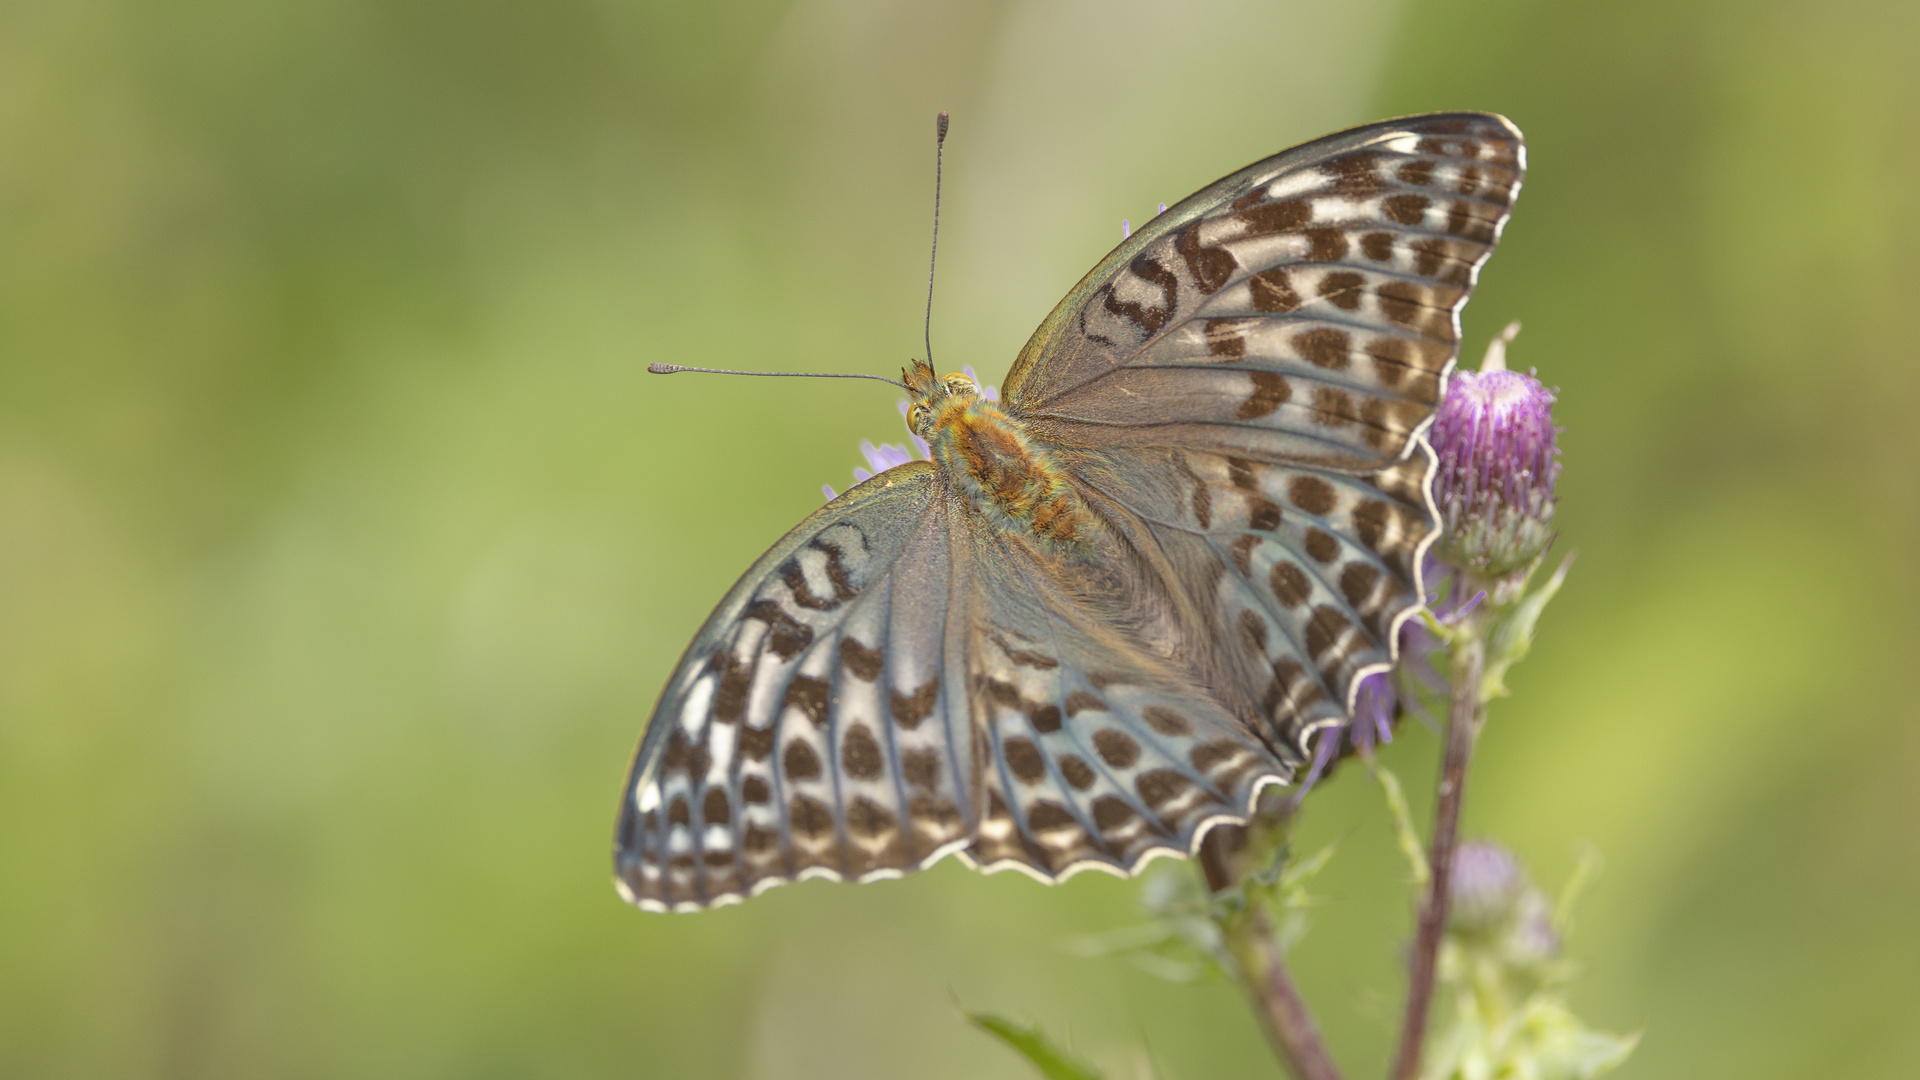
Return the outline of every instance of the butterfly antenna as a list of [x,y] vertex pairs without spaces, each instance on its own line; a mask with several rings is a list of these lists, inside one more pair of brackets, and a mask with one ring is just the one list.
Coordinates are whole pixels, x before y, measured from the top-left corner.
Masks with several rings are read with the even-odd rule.
[[937,264],[937,248],[944,140],[948,132],[950,122],[948,112],[940,111],[936,121],[936,179],[933,222],[933,234],[930,258],[928,294],[924,324],[925,343],[928,367],[932,368],[932,355],[930,337],[930,328],[934,286],[934,275]]
[[654,374],[668,374],[688,372],[769,377],[805,377],[870,379],[887,383],[912,393],[912,388],[901,382],[876,375],[861,373],[823,373],[752,371],[685,366],[661,363],[650,363],[647,370]]

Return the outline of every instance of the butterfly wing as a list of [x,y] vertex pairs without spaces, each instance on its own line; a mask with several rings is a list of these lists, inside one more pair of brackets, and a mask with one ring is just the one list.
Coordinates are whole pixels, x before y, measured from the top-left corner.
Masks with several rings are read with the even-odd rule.
[[965,671],[966,630],[948,630],[952,568],[945,488],[931,464],[920,462],[895,468],[861,484],[816,512],[755,563],[709,618],[674,671],[642,739],[627,780],[615,843],[616,885],[627,900],[649,910],[690,910],[743,899],[775,884],[809,876],[858,880],[894,876],[928,864],[969,841],[979,816],[977,775],[964,686],[944,673]]
[[1504,226],[1524,171],[1524,145],[1512,123],[1488,113],[1414,116],[1360,127],[1295,147],[1226,177],[1164,213],[1105,258],[1047,318],[1016,361],[1002,396],[1035,436],[1079,455],[1075,475],[1084,495],[1110,517],[1137,522],[1194,603],[1214,612],[1221,676],[1300,749],[1315,730],[1343,721],[1360,676],[1391,661],[1395,628],[1418,607],[1420,560],[1438,525],[1425,490],[1431,466],[1422,439],[1459,346],[1459,314]]
[[[1081,574],[999,530],[944,483],[932,465],[916,462],[884,472],[818,511],[759,560],[709,618],[670,679],[636,755],[624,793],[615,846],[616,884],[629,901],[650,910],[693,910],[734,901],[800,877],[865,880],[909,873],[956,851],[987,867],[1017,866],[1049,881],[1092,866],[1126,874],[1157,851],[1186,853],[1209,821],[1243,817],[1259,783],[1289,775],[1295,761],[1264,746],[1250,725],[1199,694],[1178,658],[1157,657],[1118,627],[1140,621],[1101,618]],[[1134,604],[1150,607],[1165,598],[1139,594]]]
[[1517,130],[1488,114],[1443,114],[1370,125],[1295,148],[1232,175],[1172,209],[1106,258],[1055,310],[1022,353],[1003,393],[1010,412],[1063,455],[1078,491],[1101,521],[1098,552],[1063,555],[993,526],[923,462],[897,467],[850,491],[801,524],[742,578],[701,630],[664,691],[630,771],[615,845],[616,880],[625,898],[650,910],[689,910],[738,900],[784,880],[899,876],[957,850],[985,868],[1017,867],[1050,881],[1091,866],[1128,873],[1157,851],[1188,853],[1210,823],[1243,819],[1260,785],[1291,776],[1314,729],[1341,721],[1359,675],[1391,658],[1393,630],[1418,602],[1418,559],[1434,530],[1423,429],[1457,350],[1459,310],[1504,222],[1524,161]]
[[1064,555],[992,526],[981,514],[969,512],[957,519],[969,532],[966,613],[971,635],[967,667],[974,729],[980,744],[982,820],[962,857],[987,870],[1014,868],[1051,882],[1088,868],[1129,875],[1156,853],[1187,855],[1210,823],[1244,820],[1261,785],[1289,778],[1300,760],[1284,748],[1265,745],[1250,717],[1237,715],[1207,691],[1193,651],[1168,644],[1189,640],[1192,634],[1163,632],[1168,623],[1191,621],[1177,597],[1113,571],[1135,557],[1124,534],[1101,532],[1101,550]]

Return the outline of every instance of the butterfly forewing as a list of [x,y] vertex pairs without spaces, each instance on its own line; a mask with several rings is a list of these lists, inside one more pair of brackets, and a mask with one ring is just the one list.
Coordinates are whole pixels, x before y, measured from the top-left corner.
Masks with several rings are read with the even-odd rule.
[[1069,439],[1219,447],[1352,466],[1398,457],[1430,413],[1458,345],[1458,315],[1505,222],[1525,166],[1519,132],[1501,117],[1469,113],[1431,115],[1369,125],[1293,148],[1223,179],[1158,217],[1104,259],[1049,316],[1018,358],[1003,391],[1009,405]]

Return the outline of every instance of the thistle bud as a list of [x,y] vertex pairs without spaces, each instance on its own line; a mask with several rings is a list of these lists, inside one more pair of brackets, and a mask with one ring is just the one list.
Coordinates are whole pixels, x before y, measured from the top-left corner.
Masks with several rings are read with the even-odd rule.
[[1454,567],[1487,579],[1501,578],[1526,569],[1553,542],[1554,484],[1560,469],[1551,412],[1555,395],[1530,375],[1505,370],[1505,347],[1520,328],[1515,322],[1493,341],[1480,371],[1455,373],[1428,436],[1440,462],[1433,491],[1444,522],[1444,533],[1435,550]]
[[1528,882],[1515,856],[1498,844],[1488,841],[1471,841],[1461,844],[1455,854],[1449,890],[1449,921],[1455,931],[1468,934],[1485,934],[1501,927],[1510,919],[1528,888]]

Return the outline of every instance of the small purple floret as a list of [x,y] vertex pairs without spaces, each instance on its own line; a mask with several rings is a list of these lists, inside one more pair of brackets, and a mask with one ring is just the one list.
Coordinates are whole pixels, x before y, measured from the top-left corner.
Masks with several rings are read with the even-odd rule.
[[1560,469],[1551,412],[1556,396],[1530,375],[1503,369],[1504,346],[1517,325],[1497,340],[1482,371],[1455,373],[1428,436],[1440,462],[1433,489],[1446,526],[1436,552],[1454,566],[1485,578],[1500,578],[1525,569],[1553,542],[1554,486]]
[[[855,467],[852,472],[857,482],[863,482],[880,473],[915,460],[931,460],[930,444],[909,429],[908,434],[910,444],[876,444],[863,440],[858,446],[867,463],[867,467]],[[999,398],[998,388],[984,384],[971,365],[965,365],[962,372],[978,387],[980,395],[987,400],[997,402]],[[896,405],[904,421],[910,411],[910,402],[901,399]],[[829,503],[837,496],[831,486],[822,486]]]

